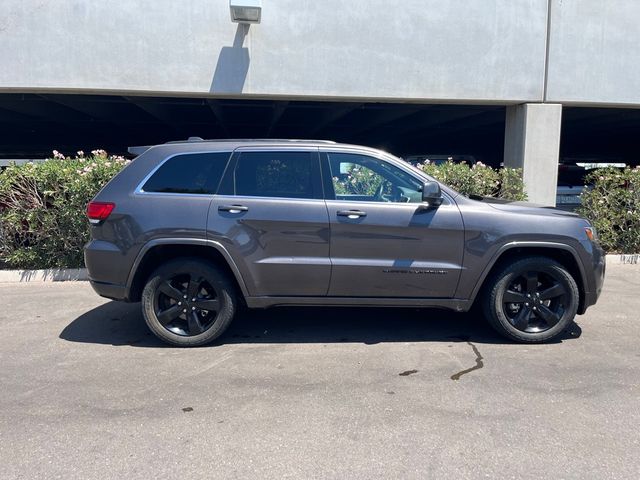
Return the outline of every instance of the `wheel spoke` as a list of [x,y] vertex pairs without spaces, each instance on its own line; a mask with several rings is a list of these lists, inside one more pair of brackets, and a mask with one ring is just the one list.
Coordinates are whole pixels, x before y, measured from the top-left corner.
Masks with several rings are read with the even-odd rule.
[[545,305],[539,305],[536,311],[534,311],[534,314],[546,322],[549,328],[553,327],[555,325],[559,322],[560,318],[558,314],[554,312]]
[[168,281],[164,281],[159,287],[159,291],[165,295],[173,299],[178,301],[182,300],[183,293],[181,292]]
[[538,285],[538,275],[536,272],[530,271],[525,274],[526,284],[526,291],[527,293],[532,295],[536,293]]
[[566,292],[563,286],[559,283],[555,283],[554,285],[540,292],[540,300],[548,300],[565,294]]
[[219,311],[219,303],[218,299],[202,299],[195,302],[191,304],[195,306],[195,307],[202,310],[211,311]]
[[192,335],[196,335],[202,333],[204,329],[201,323],[198,314],[194,311],[190,311],[187,316],[189,333]]
[[512,290],[508,290],[504,293],[503,298],[503,302],[508,303],[524,303],[527,299],[527,297],[523,294],[519,292]]
[[181,312],[181,308],[177,305],[174,305],[158,313],[157,314],[158,321],[163,325],[166,325],[179,316]]
[[530,307],[522,307],[512,322],[515,327],[519,330],[524,331],[527,327],[529,323],[529,318],[532,311]]
[[196,298],[200,288],[202,281],[201,277],[197,279],[193,277],[191,277],[188,285],[187,292],[188,298]]

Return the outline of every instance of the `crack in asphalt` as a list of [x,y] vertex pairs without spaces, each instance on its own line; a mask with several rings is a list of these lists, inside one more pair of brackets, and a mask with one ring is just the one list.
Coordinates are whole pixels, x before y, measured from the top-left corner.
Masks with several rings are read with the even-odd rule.
[[461,376],[471,372],[472,371],[480,369],[484,367],[483,357],[482,356],[478,349],[474,344],[467,340],[466,342],[473,350],[476,356],[475,360],[476,364],[474,366],[454,374],[450,378],[455,381],[459,380]]

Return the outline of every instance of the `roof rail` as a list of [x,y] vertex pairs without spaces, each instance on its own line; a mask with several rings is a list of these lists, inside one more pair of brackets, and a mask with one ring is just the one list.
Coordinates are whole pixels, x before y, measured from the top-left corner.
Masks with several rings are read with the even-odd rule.
[[[332,144],[336,144],[336,141],[326,140],[292,139],[259,138],[212,139],[202,139],[201,137],[193,136],[185,140],[176,140],[165,142],[165,144],[175,144],[201,142],[230,143],[257,142],[262,143],[309,143]],[[144,146],[132,146],[127,149],[129,153],[136,156],[140,155],[155,145],[146,145]]]
[[252,142],[275,143],[318,143],[335,144],[335,141],[327,140],[296,139],[287,139],[265,138],[234,138],[226,139],[228,138],[214,139],[203,139],[200,137],[190,137],[186,140],[178,140],[165,142],[165,144],[171,144],[193,142],[210,142],[229,143]]

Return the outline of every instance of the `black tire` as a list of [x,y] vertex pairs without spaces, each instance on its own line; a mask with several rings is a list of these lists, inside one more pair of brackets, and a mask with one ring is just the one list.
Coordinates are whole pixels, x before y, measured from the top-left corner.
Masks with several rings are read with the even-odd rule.
[[573,277],[561,264],[547,257],[527,257],[507,264],[494,273],[488,281],[483,300],[483,310],[485,316],[494,329],[504,336],[522,343],[540,343],[550,340],[558,335],[573,321],[578,309],[579,293],[577,285]]
[[211,342],[223,334],[233,319],[236,311],[237,299],[235,285],[222,270],[205,260],[194,258],[178,258],[170,261],[160,266],[149,278],[143,290],[141,299],[143,315],[150,330],[160,339],[174,346],[187,347],[200,346]]

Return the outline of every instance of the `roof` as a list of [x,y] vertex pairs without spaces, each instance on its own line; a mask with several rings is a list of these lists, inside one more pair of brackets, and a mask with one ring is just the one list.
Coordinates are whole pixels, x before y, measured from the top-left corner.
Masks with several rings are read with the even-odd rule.
[[[219,144],[223,143],[238,144],[247,144],[251,143],[260,144],[294,144],[317,145],[336,145],[336,142],[329,140],[294,139],[257,138],[223,139],[203,139],[200,137],[190,137],[185,140],[180,140],[166,142],[162,145],[188,144],[201,143],[214,143]],[[157,145],[147,145],[145,146],[133,146],[128,148],[129,154],[138,155]]]

